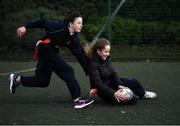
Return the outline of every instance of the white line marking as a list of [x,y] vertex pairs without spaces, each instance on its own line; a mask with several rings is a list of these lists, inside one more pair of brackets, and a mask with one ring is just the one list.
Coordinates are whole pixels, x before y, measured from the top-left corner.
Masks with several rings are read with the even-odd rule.
[[0,73],[0,76],[4,76],[8,75],[12,73],[22,73],[32,71],[33,71],[37,68],[32,68],[28,69],[22,70],[12,72]]

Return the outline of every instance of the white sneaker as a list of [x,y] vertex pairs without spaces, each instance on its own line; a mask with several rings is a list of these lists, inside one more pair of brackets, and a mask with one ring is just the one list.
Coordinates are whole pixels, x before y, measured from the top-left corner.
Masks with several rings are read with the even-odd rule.
[[145,93],[144,98],[147,99],[151,99],[156,98],[156,93],[155,92],[145,91]]
[[10,93],[13,94],[14,94],[17,87],[19,85],[16,81],[16,79],[18,76],[12,73],[11,75],[10,73],[10,80],[9,78],[10,82]]
[[93,103],[95,101],[92,99],[82,99],[82,98],[76,102],[75,103],[74,109],[75,108],[83,108]]

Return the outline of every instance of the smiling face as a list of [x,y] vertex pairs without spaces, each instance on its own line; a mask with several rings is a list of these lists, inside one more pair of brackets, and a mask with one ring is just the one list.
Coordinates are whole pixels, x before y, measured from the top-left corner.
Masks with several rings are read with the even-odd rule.
[[81,32],[81,30],[83,26],[83,21],[82,17],[76,17],[74,21],[75,22],[70,22],[69,25],[69,29],[71,33],[76,32]]
[[108,59],[107,58],[110,54],[110,45],[104,45],[106,46],[102,49],[97,49],[97,52],[100,57],[104,60]]

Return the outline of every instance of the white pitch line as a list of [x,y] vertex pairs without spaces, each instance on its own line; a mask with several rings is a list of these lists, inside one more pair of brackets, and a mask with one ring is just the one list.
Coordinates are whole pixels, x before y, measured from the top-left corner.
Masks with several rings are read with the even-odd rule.
[[8,75],[12,73],[22,73],[32,71],[33,71],[37,68],[30,68],[32,69],[28,69],[16,71],[12,72],[0,73],[0,76],[4,76]]

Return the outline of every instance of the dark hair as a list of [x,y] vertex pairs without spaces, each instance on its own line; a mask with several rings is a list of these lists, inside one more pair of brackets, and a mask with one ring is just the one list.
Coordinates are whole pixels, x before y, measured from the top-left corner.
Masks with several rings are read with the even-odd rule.
[[70,11],[66,13],[64,17],[64,21],[69,25],[69,23],[73,23],[75,19],[75,18],[80,17],[82,17],[80,13],[77,11]]
[[84,47],[85,52],[87,57],[90,58],[92,58],[93,54],[94,53],[98,50],[97,49],[101,51],[102,50],[106,47],[104,46],[110,45],[110,43],[107,39],[103,38],[98,39],[95,40],[91,43],[86,43]]

